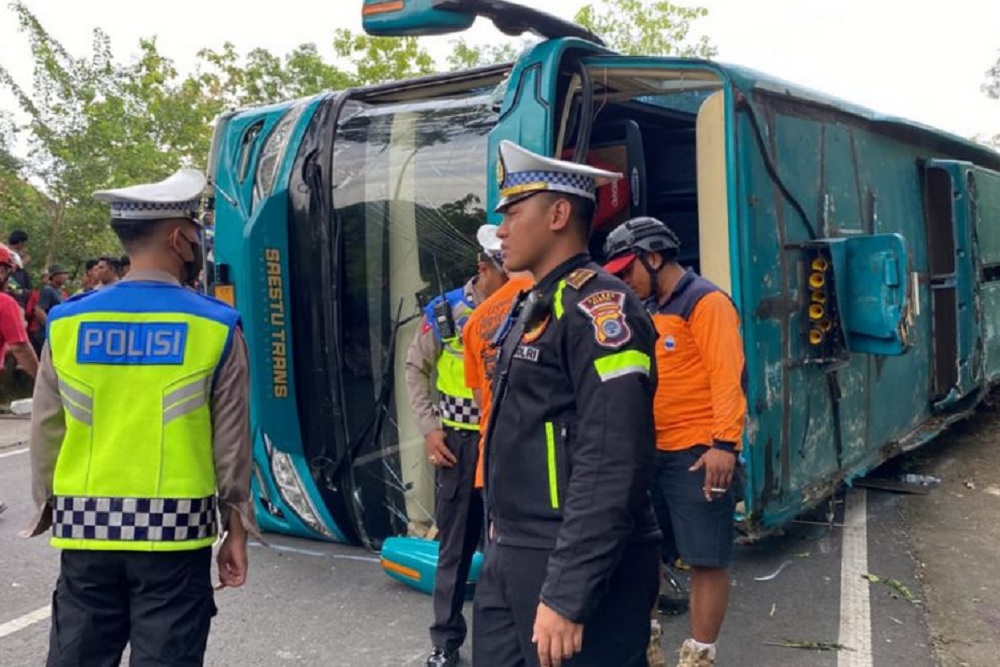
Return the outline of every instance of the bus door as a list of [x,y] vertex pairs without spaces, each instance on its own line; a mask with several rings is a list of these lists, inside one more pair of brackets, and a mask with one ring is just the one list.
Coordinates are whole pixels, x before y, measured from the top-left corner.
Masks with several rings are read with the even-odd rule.
[[929,160],[924,166],[924,196],[925,222],[928,238],[931,300],[933,323],[932,385],[936,408],[944,409],[969,396],[975,396],[983,382],[994,383],[1000,375],[1000,285],[1000,235],[997,224],[1000,219],[1000,174],[976,166],[968,162],[949,160]]

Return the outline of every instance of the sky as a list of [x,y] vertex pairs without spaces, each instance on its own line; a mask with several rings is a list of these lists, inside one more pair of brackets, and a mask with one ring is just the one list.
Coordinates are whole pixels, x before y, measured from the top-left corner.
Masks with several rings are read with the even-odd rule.
[[[955,0],[923,5],[929,9],[915,9],[917,3],[889,0],[691,0],[709,9],[709,15],[695,22],[692,33],[707,35],[718,48],[719,61],[744,65],[891,114],[948,130],[964,137],[1000,135],[1000,102],[988,99],[981,90],[986,71],[1000,56],[1000,0]],[[260,46],[281,54],[306,41],[318,44],[324,54],[332,56],[331,37],[335,27],[359,29],[361,0],[286,0],[265,3],[258,0],[176,0],[163,4],[132,0],[26,0],[27,4],[51,33],[75,54],[88,54],[93,27],[102,27],[110,36],[117,54],[124,59],[136,55],[139,37],[157,36],[161,53],[173,58],[183,72],[192,69],[198,49],[230,41],[243,51]],[[0,62],[23,84],[30,84],[31,66],[26,39],[18,31],[13,14],[4,3],[0,4]],[[497,42],[503,37],[487,22],[479,20],[465,38],[480,43]],[[586,0],[560,0],[548,11],[570,19]],[[430,52],[443,60],[449,49],[449,37],[423,38]],[[13,99],[0,93],[0,109],[13,110]]]

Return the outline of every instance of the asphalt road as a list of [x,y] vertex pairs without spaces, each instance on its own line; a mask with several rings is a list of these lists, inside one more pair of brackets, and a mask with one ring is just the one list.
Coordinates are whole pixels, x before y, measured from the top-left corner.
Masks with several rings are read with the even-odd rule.
[[[834,527],[804,523],[792,525],[785,534],[757,544],[737,546],[731,608],[720,644],[718,665],[782,667],[930,667],[934,665],[923,606],[900,598],[890,586],[868,583],[859,574],[870,573],[899,580],[921,598],[922,592],[902,510],[904,496],[855,490],[837,508]],[[289,665],[380,666],[422,665],[428,643],[426,628],[430,621],[430,599],[393,581],[382,573],[374,555],[362,549],[269,536],[272,547],[252,546],[249,583],[240,590],[225,590],[218,595],[219,615],[214,623],[207,658],[207,665],[248,667]],[[0,665],[14,667],[44,664],[49,626],[47,611],[58,569],[58,553],[42,538],[28,541],[17,536],[31,518],[28,482],[29,462],[15,425],[0,420],[0,497],[10,508],[0,518]],[[686,635],[687,616],[664,618],[666,650],[673,652]],[[827,651],[781,646],[782,642],[842,643],[844,649]]]

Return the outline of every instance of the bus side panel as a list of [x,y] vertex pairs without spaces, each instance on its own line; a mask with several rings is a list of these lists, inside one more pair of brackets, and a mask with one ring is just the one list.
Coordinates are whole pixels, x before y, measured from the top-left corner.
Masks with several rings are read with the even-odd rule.
[[738,116],[744,253],[746,341],[750,376],[750,480],[748,508],[763,525],[776,526],[822,498],[841,480],[863,472],[888,456],[892,445],[929,417],[928,388],[930,320],[926,290],[919,294],[919,313],[911,328],[912,348],[899,358],[853,354],[833,372],[830,365],[806,364],[806,254],[797,245],[815,238],[897,232],[905,236],[911,264],[906,271],[926,271],[926,240],[918,165],[921,149],[874,133],[829,112],[798,106],[790,102],[758,97],[754,106],[767,150],[783,183],[801,205],[809,224],[791,205],[768,174],[747,113]]
[[890,446],[931,417],[930,385],[932,338],[932,306],[927,285],[928,265],[927,236],[919,161],[929,157],[923,148],[858,128],[854,130],[859,179],[868,202],[866,215],[873,233],[898,232],[905,237],[909,255],[908,273],[916,272],[919,276],[917,292],[911,291],[910,298],[920,300],[913,308],[914,323],[911,329],[912,345],[905,355],[897,357],[873,357],[871,365],[870,395],[872,399],[868,452],[870,456],[883,453],[875,462],[888,457]]

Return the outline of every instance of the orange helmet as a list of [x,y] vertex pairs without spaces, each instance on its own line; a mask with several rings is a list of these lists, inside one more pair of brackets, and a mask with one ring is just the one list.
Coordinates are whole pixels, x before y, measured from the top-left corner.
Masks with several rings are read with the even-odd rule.
[[22,268],[22,263],[18,254],[10,249],[7,245],[0,243],[0,264],[9,266],[14,269]]

